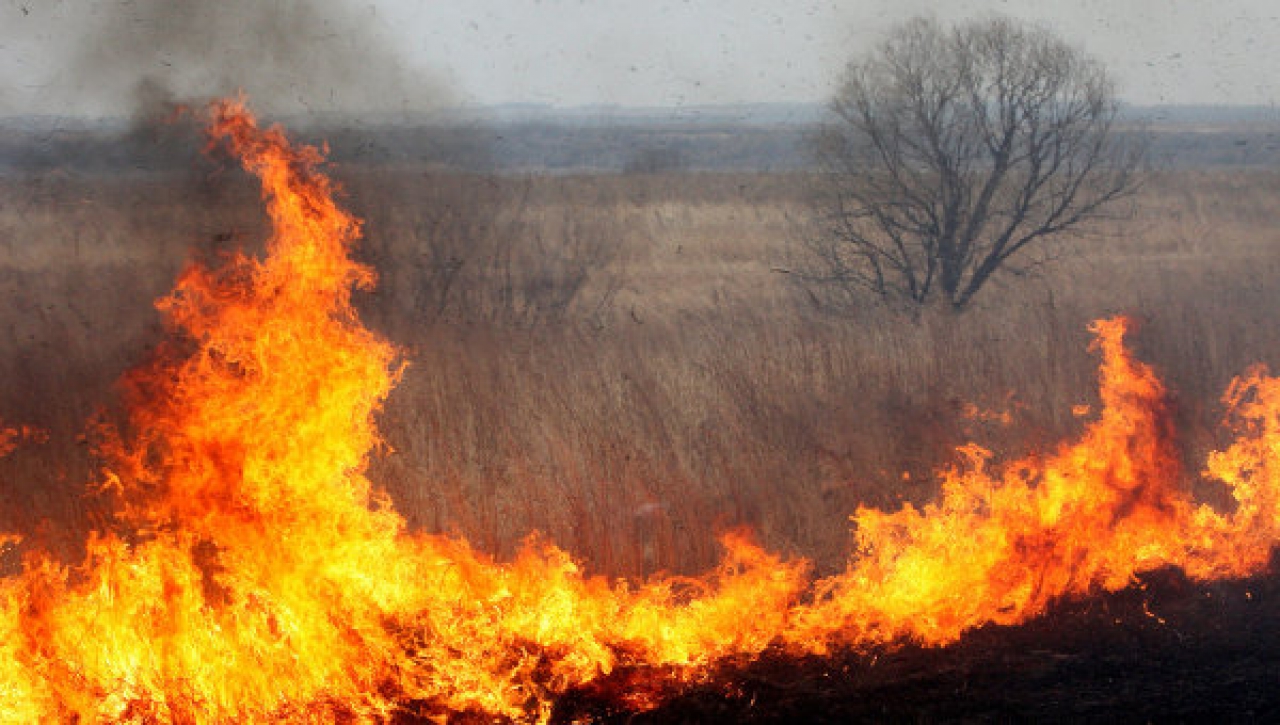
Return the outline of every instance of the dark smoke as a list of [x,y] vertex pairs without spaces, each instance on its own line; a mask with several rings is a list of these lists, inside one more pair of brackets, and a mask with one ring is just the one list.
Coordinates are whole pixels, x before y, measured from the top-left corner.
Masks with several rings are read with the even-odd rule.
[[256,109],[270,115],[319,119],[346,118],[403,120],[447,105],[442,85],[406,63],[397,53],[396,39],[374,6],[334,0],[66,0],[32,4],[32,14],[47,13],[55,34],[74,28],[81,37],[52,39],[50,44],[73,48],[59,91],[78,95],[79,100],[147,120],[167,113],[176,102],[201,103],[212,97],[245,91]]

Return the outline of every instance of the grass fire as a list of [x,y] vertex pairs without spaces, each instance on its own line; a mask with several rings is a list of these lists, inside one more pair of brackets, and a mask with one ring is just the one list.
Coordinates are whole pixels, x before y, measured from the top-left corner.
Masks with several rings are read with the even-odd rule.
[[[1280,381],[1260,366],[1244,372],[1225,389],[1225,441],[1200,462],[1188,461],[1171,395],[1153,368],[1135,358],[1125,342],[1132,323],[1122,316],[1099,319],[1089,328],[1097,361],[1097,403],[1072,436],[1022,457],[967,444],[939,475],[936,497],[889,507],[859,506],[851,512],[849,544],[840,567],[821,566],[791,552],[774,554],[745,531],[724,534],[719,562],[706,573],[606,577],[586,556],[534,536],[503,557],[456,534],[427,532],[409,522],[374,474],[393,447],[375,424],[398,383],[412,375],[448,375],[361,325],[356,296],[376,284],[374,271],[352,257],[362,223],[338,204],[319,149],[290,141],[281,127],[261,128],[241,100],[223,100],[207,109],[209,143],[233,155],[259,181],[271,228],[261,258],[233,250],[217,262],[191,264],[158,304],[166,335],[148,360],[120,383],[127,417],[93,426],[92,455],[100,464],[84,489],[109,504],[72,562],[14,534],[3,540],[22,559],[0,583],[0,719],[9,722],[407,721],[472,717],[534,722],[570,718],[564,702],[589,697],[591,713],[643,713],[731,679],[725,668],[784,662],[839,662],[912,648],[970,647],[993,625],[1022,625],[1081,597],[1122,597],[1152,573],[1175,569],[1191,583],[1244,579],[1265,572],[1280,534]],[[5,447],[40,436],[15,427]],[[1217,498],[1196,496],[1195,480]]]

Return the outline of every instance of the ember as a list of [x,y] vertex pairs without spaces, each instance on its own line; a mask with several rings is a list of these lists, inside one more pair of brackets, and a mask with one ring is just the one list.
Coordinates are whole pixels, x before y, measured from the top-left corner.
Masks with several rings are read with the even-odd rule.
[[[1235,382],[1225,395],[1237,439],[1209,458],[1205,474],[1227,486],[1236,504],[1225,512],[1197,502],[1188,493],[1164,387],[1150,367],[1133,359],[1124,345],[1125,319],[1095,322],[1102,408],[1079,438],[1046,455],[997,466],[988,451],[970,445],[964,466],[945,473],[941,499],[921,508],[855,512],[855,549],[843,573],[813,582],[808,562],[770,555],[744,535],[726,536],[723,564],[699,579],[655,578],[641,584],[586,577],[569,554],[536,538],[511,562],[495,562],[456,539],[411,533],[388,499],[363,474],[379,439],[372,419],[397,380],[396,349],[361,326],[351,304],[352,288],[373,284],[373,272],[348,257],[360,223],[335,204],[316,149],[291,146],[281,129],[261,129],[239,100],[213,104],[209,133],[260,179],[274,230],[264,260],[235,256],[217,270],[193,265],[159,306],[172,330],[172,341],[128,379],[131,424],[99,446],[108,473],[99,483],[119,496],[117,525],[90,538],[84,563],[69,569],[41,551],[28,551],[21,572],[0,582],[0,717],[12,721],[242,722],[445,717],[467,713],[529,721],[564,717],[566,692],[591,713],[649,710],[682,694],[750,688],[725,670],[828,655],[865,658],[955,642],[972,630],[1018,624],[1052,611],[1070,595],[1127,591],[1144,577],[1174,566],[1194,581],[1253,576],[1267,568],[1280,528],[1280,381],[1258,368]],[[1143,621],[1158,619],[1142,600]]]

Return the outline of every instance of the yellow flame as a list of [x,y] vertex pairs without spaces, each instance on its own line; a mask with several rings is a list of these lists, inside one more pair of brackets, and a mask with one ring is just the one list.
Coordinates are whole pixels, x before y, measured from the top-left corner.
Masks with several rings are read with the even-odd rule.
[[[531,720],[547,719],[557,695],[625,667],[652,668],[654,678],[695,679],[726,656],[752,656],[773,645],[802,653],[910,639],[941,645],[986,622],[1023,622],[1060,596],[1127,587],[1140,572],[1175,564],[1194,578],[1242,576],[1265,566],[1280,526],[1280,382],[1258,369],[1232,384],[1225,399],[1240,437],[1228,449],[1210,456],[1207,474],[1227,484],[1238,504],[1227,514],[1196,503],[1187,492],[1164,388],[1151,368],[1133,359],[1123,345],[1124,319],[1095,322],[1096,348],[1101,354],[1101,411],[1080,437],[1047,456],[995,467],[982,447],[964,447],[965,465],[944,474],[941,499],[921,508],[856,511],[855,550],[843,574],[811,583],[807,561],[783,561],[739,535],[726,536],[724,563],[703,577],[630,583],[585,576],[569,554],[534,538],[512,562],[496,563],[455,539],[414,534],[363,473],[379,439],[372,420],[397,378],[396,352],[360,325],[349,300],[353,286],[373,284],[373,273],[348,257],[360,224],[335,204],[316,149],[292,146],[280,129],[260,129],[240,101],[221,101],[211,108],[210,135],[260,178],[273,229],[264,260],[238,256],[217,270],[193,265],[159,306],[175,334],[156,360],[129,376],[130,432],[107,437],[100,452],[110,467],[102,485],[120,493],[119,530],[91,536],[83,563],[70,568],[39,552],[27,556],[20,574],[0,581],[0,718],[5,721],[198,722],[377,720],[410,710],[439,714],[466,711]],[[618,693],[619,700],[641,708],[655,703]]]

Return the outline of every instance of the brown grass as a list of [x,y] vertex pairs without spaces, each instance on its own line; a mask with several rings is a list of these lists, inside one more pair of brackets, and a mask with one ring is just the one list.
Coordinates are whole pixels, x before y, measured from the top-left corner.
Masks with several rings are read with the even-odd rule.
[[[918,322],[877,309],[851,320],[815,314],[780,271],[803,228],[805,177],[763,174],[500,178],[352,167],[340,169],[352,208],[368,218],[365,256],[383,275],[383,288],[361,300],[368,320],[402,347],[411,365],[382,418],[391,451],[373,461],[373,472],[415,528],[462,533],[482,548],[506,556],[534,529],[574,552],[594,571],[616,574],[698,570],[715,561],[715,531],[749,525],[770,548],[812,557],[823,571],[840,565],[849,547],[847,516],[859,504],[891,506],[933,495],[931,471],[950,462],[955,445],[974,438],[1009,456],[1052,445],[1080,427],[1071,406],[1092,401],[1094,360],[1087,352],[1089,319],[1121,311],[1142,322],[1135,341],[1141,355],[1164,371],[1177,394],[1193,472],[1215,440],[1216,401],[1228,380],[1252,362],[1280,360],[1280,339],[1269,323],[1279,301],[1280,175],[1267,172],[1191,171],[1151,175],[1130,218],[1110,223],[1037,278],[1013,279],[990,289],[967,315],[925,314]],[[0,368],[8,383],[0,394],[0,417],[49,429],[50,443],[29,445],[1,462],[0,529],[41,536],[68,549],[106,514],[83,489],[95,466],[80,435],[100,407],[110,416],[112,380],[141,359],[162,332],[150,300],[165,291],[192,248],[205,255],[261,238],[263,222],[254,191],[238,173],[186,178],[74,176],[60,173],[0,181]]]

